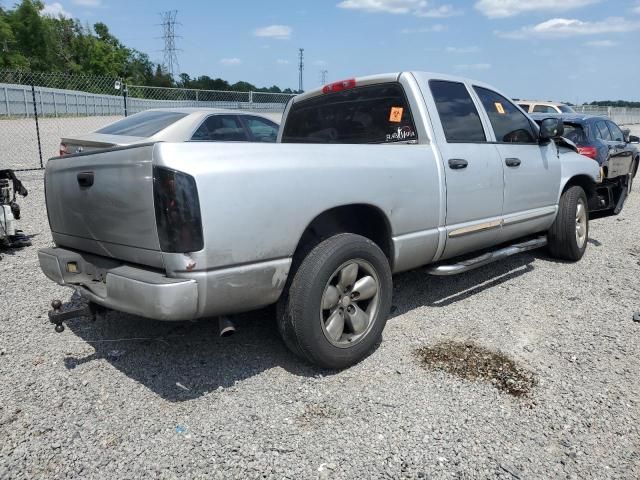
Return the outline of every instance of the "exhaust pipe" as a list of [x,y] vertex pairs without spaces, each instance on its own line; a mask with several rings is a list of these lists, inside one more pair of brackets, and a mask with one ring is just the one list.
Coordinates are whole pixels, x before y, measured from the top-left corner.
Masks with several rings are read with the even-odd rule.
[[218,316],[219,337],[227,337],[232,336],[236,332],[236,328],[234,324],[229,317],[225,316]]

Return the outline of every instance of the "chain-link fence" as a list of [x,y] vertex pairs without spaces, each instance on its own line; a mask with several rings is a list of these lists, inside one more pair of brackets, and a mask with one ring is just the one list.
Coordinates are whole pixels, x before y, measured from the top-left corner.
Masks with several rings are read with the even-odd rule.
[[[183,107],[200,107],[249,110],[263,112],[282,112],[292,94],[277,93],[222,91],[128,85],[120,78],[0,70],[0,168],[11,168],[17,170],[42,168],[47,159],[58,154],[60,139],[88,133],[121,118],[150,108]],[[574,107],[578,112],[608,116],[619,124],[640,123],[640,108],[603,107],[586,105]]]
[[37,169],[42,167],[48,158],[58,155],[60,139],[88,133],[116,120],[151,108],[188,107],[239,109],[263,112],[281,113],[293,94],[202,90],[128,85],[120,78],[61,74],[7,71],[0,71],[0,163],[0,168],[11,168],[15,170]]

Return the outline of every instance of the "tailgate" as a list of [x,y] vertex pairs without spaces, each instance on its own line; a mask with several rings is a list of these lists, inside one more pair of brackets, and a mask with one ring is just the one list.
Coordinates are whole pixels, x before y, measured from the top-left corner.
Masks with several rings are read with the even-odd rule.
[[68,156],[52,159],[46,164],[45,189],[50,226],[56,244],[97,254],[144,264],[161,267],[162,263],[154,210],[152,158],[154,145],[143,145],[87,154]]

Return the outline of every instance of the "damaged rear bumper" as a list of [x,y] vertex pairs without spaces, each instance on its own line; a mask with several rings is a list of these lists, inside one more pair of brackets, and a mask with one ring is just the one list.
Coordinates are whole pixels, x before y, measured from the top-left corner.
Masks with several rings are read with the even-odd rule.
[[123,312],[159,320],[186,320],[196,318],[198,311],[198,289],[196,280],[169,278],[160,271],[127,265],[120,262],[92,255],[59,248],[47,248],[39,250],[38,255],[41,269],[47,277],[59,284],[75,287],[84,298],[101,306]]

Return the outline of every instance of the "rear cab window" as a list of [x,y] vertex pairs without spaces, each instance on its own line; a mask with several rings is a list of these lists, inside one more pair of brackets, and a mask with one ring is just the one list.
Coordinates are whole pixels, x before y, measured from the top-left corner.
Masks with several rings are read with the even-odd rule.
[[443,128],[447,143],[474,143],[486,141],[486,136],[476,107],[465,85],[460,82],[437,80],[430,80],[429,85]]
[[418,141],[417,134],[411,111],[404,91],[399,83],[393,82],[352,88],[333,93],[325,94],[292,104],[287,116],[282,136],[281,143],[324,143],[347,144],[383,144]]
[[184,113],[165,111],[145,111],[126,118],[116,122],[96,131],[96,133],[123,136],[146,137],[151,137],[188,115]]

